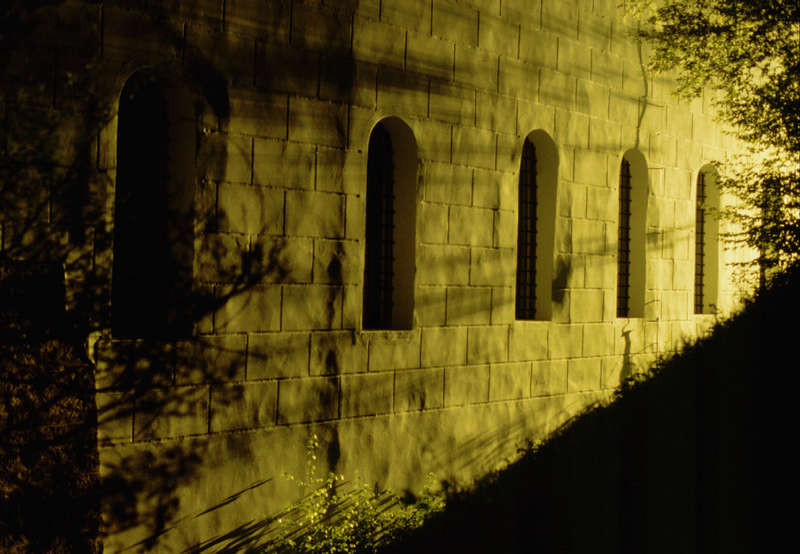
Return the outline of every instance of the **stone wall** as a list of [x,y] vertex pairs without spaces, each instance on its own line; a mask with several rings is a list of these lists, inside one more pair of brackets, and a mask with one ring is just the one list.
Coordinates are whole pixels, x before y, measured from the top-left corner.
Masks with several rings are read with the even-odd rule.
[[[170,108],[168,130],[193,128],[194,158],[167,186],[181,213],[194,214],[182,230],[192,246],[191,330],[180,337],[118,338],[112,331],[114,304],[90,342],[97,370],[101,468],[109,484],[105,513],[110,552],[127,546],[185,548],[237,531],[256,542],[258,525],[297,497],[298,491],[281,475],[300,472],[305,438],[318,432],[326,446],[328,469],[351,476],[355,473],[397,490],[418,490],[429,470],[441,478],[465,483],[506,461],[526,438],[540,438],[593,402],[607,398],[619,382],[708,328],[715,316],[694,314],[695,185],[700,168],[725,158],[735,144],[713,123],[708,101],[682,105],[670,96],[670,81],[646,71],[647,49],[631,38],[632,29],[611,0],[178,0],[154,3],[130,1],[60,5],[56,17],[72,20],[91,46],[84,55],[109,111],[89,143],[98,222],[79,251],[91,250],[90,266],[67,271],[68,286],[79,287],[92,275],[101,307],[111,298],[115,215],[120,94],[135,74],[158,82]],[[396,223],[414,242],[414,308],[411,329],[363,330],[362,313],[368,144],[373,128],[387,117],[399,118],[412,131],[417,150],[415,220]],[[554,193],[551,241],[538,247],[553,275],[546,319],[516,320],[517,196],[523,143],[529,135],[550,142]],[[646,160],[643,311],[640,317],[616,317],[619,167],[625,154]],[[733,310],[736,298],[728,267],[730,253],[720,249],[718,312]],[[144,256],[136,260],[142,275],[161,262]],[[55,111],[70,107],[55,89]]]

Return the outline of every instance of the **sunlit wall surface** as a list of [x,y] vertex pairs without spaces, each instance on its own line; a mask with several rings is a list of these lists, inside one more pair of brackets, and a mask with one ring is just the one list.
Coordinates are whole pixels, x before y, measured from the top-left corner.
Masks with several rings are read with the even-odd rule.
[[[54,170],[40,183],[47,214],[34,213],[34,200],[2,219],[2,247],[8,259],[24,259],[41,242],[63,267],[68,308],[86,315],[90,357],[95,360],[101,472],[108,484],[103,509],[108,552],[131,546],[184,549],[235,532],[257,544],[259,524],[297,498],[297,490],[282,474],[302,472],[303,442],[313,432],[322,436],[329,470],[364,477],[391,488],[418,490],[427,472],[464,483],[503,462],[525,438],[541,437],[592,401],[603,400],[625,378],[708,327],[715,320],[708,305],[695,311],[696,181],[702,166],[725,158],[735,145],[713,122],[708,103],[680,104],[670,96],[671,82],[646,72],[647,54],[611,0],[182,0],[152,2],[62,2],[41,11],[29,31],[60,45],[56,53],[40,54],[50,61],[42,76],[19,80],[17,97],[6,96],[4,156],[26,156],[23,114],[36,113],[49,148],[37,150]],[[518,195],[525,139],[535,147],[536,205],[525,223],[535,230],[534,313],[517,318]],[[638,259],[630,317],[618,317],[619,187],[623,156],[636,166],[631,242]],[[715,313],[723,315],[735,307],[728,252],[720,247],[703,275],[714,280]],[[365,292],[365,256],[373,243],[390,254],[369,273],[378,285]],[[385,186],[384,205],[368,207],[371,166]],[[378,297],[391,317],[365,322],[366,303]],[[387,130],[390,139],[377,160],[369,143],[377,128]]]

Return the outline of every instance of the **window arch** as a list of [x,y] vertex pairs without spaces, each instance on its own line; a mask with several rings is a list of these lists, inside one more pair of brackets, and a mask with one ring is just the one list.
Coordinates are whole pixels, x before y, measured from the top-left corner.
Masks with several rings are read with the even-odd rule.
[[718,213],[720,204],[717,174],[713,166],[709,165],[703,167],[698,174],[696,183],[695,234],[694,307],[694,314],[707,314],[716,313],[718,298],[719,264],[719,226]]
[[399,118],[392,117],[381,120],[373,129],[369,139],[367,169],[366,220],[362,320],[363,329],[409,329],[413,326],[415,251],[417,153],[416,141],[410,128]]
[[644,311],[646,269],[646,219],[648,187],[647,164],[642,154],[635,150],[629,150],[624,155],[620,165],[619,188],[619,199],[617,281],[617,317],[643,317]]
[[117,172],[114,211],[112,290],[112,334],[117,337],[179,337],[191,334],[191,321],[189,312],[194,246],[192,209],[195,147],[195,126],[191,101],[187,89],[169,85],[154,72],[141,71],[129,78],[122,90],[119,105],[117,142]]
[[528,135],[523,144],[521,159],[518,192],[517,260],[516,275],[515,312],[517,320],[549,320],[552,314],[553,257],[554,247],[558,157],[556,145],[545,132],[538,130]]

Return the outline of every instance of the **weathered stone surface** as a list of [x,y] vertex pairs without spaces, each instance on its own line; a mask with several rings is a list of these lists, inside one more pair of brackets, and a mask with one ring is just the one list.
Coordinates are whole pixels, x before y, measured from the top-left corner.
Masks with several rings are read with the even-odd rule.
[[421,329],[421,366],[426,367],[452,365],[463,365],[466,361],[467,327],[431,327]]
[[489,395],[490,401],[509,400],[514,400],[530,396],[531,370],[531,364],[528,362],[516,362],[505,364],[493,364],[490,368],[490,388]]
[[345,376],[341,378],[342,404],[342,417],[349,417],[382,414],[392,412],[393,406],[394,375],[391,371],[382,373]]
[[309,333],[253,333],[248,336],[247,365],[247,380],[256,380],[289,377],[300,377],[309,375]]
[[489,374],[490,368],[487,364],[480,366],[448,367],[445,371],[445,406],[456,406],[483,402],[487,402],[489,398]]
[[396,412],[400,412],[441,408],[444,401],[444,369],[438,368],[436,369],[429,369],[402,371],[396,372],[395,377],[394,404]]
[[276,418],[277,382],[270,381],[261,383],[231,383],[212,386],[211,395],[211,428],[212,432],[242,429],[248,429],[274,425]]
[[337,378],[311,378],[307,379],[291,379],[279,381],[277,418],[278,424],[285,424],[335,419],[339,416],[339,382]]

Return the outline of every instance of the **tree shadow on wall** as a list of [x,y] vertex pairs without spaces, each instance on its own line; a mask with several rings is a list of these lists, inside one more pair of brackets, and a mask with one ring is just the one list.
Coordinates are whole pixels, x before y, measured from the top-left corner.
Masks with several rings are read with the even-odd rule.
[[[225,243],[204,244],[200,261],[196,245],[215,233],[226,214],[203,201],[203,193],[228,179],[230,149],[219,140],[230,124],[229,76],[226,61],[192,44],[184,60],[182,29],[172,26],[170,8],[157,3],[120,2],[114,17],[128,17],[161,41],[174,56],[144,52],[129,44],[123,60],[103,30],[99,4],[50,1],[9,3],[0,8],[0,86],[3,118],[0,169],[0,351],[3,368],[0,377],[0,549],[7,551],[96,551],[98,533],[121,533],[140,526],[150,535],[137,548],[153,549],[182,508],[176,491],[190,483],[203,462],[205,443],[169,442],[171,438],[207,435],[212,430],[210,399],[221,409],[243,403],[244,348],[236,342],[242,338],[207,335],[213,315],[262,284],[287,282],[293,269],[286,266],[285,239],[265,248],[255,243],[239,250]],[[154,167],[136,173],[136,161],[127,161],[134,174],[133,207],[155,201],[160,212],[137,212],[126,219],[112,215],[127,201],[114,194],[122,168],[115,165],[114,138],[108,136],[118,120],[117,101],[123,80],[140,67],[151,67],[144,75],[184,86],[194,147],[162,155],[167,166],[177,157],[189,160],[194,173],[182,176],[190,192],[159,198],[158,180],[143,197],[141,191],[147,176],[170,168]],[[179,295],[179,302],[148,330],[142,306],[130,301],[129,313],[139,317],[137,330],[118,326],[116,336],[107,332],[114,327],[112,269],[129,277],[122,287],[160,289],[168,305]],[[128,260],[130,268],[143,264],[173,275],[163,281],[137,281],[136,269],[115,266],[114,254],[126,244],[133,247],[138,242],[153,243]],[[329,51],[326,58],[344,70],[331,78],[342,95],[352,94],[352,54]],[[98,444],[144,445],[130,449],[98,473]],[[214,280],[200,287],[185,276],[198,263],[213,267]],[[277,69],[299,81],[306,68],[275,64]],[[155,140],[149,147],[155,158],[171,147]],[[275,74],[258,76],[259,88],[271,89]],[[165,134],[181,128],[165,113]],[[340,6],[345,21],[356,7],[349,1]],[[137,294],[153,310],[161,305],[146,294]],[[242,421],[241,427],[258,426],[259,421]],[[170,107],[157,98],[151,107]],[[342,279],[333,265],[331,280]]]

